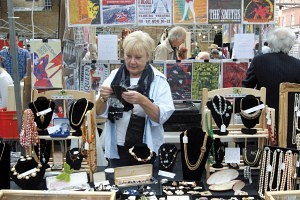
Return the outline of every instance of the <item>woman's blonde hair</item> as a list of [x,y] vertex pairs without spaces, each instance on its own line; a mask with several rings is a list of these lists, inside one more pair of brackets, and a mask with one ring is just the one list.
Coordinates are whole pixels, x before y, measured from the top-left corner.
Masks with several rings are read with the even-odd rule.
[[155,47],[155,43],[154,41],[148,33],[141,31],[135,31],[126,36],[123,42],[123,45],[124,53],[132,53],[141,54],[144,52],[146,53],[149,59],[150,60]]

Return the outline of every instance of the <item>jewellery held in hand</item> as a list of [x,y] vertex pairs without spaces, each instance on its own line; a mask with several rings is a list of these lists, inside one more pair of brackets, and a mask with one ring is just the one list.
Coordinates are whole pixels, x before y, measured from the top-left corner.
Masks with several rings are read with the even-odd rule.
[[107,99],[103,98],[105,97],[100,96],[100,98],[99,98],[102,103],[108,102],[107,101]]

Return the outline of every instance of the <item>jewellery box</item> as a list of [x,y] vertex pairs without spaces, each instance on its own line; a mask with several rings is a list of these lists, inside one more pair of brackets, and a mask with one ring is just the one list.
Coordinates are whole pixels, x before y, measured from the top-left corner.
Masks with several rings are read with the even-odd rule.
[[152,181],[153,168],[152,164],[146,164],[142,165],[135,165],[131,166],[119,167],[115,168],[114,173],[114,180],[116,185],[121,186],[127,186],[131,185],[144,184],[151,183]]

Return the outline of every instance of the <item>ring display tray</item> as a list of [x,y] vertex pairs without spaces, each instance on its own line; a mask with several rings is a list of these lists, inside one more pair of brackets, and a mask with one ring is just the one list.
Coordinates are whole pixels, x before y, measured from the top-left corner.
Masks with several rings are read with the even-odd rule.
[[152,178],[153,172],[153,168],[152,164],[145,164],[143,165],[137,165],[121,167],[116,167],[114,171],[114,180],[115,184],[121,187],[125,186],[124,187],[132,185],[145,184],[149,184],[153,183]]
[[162,194],[171,195],[198,195],[202,192],[206,190],[202,181],[169,181],[167,182],[162,184],[161,186],[162,190]]

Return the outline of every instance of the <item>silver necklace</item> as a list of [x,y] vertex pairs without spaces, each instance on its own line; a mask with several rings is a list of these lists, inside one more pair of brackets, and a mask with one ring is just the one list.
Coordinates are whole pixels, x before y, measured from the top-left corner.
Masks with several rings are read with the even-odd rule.
[[[227,109],[227,105],[225,100],[223,97],[224,103],[224,110],[222,110],[222,97],[219,95],[215,95],[218,97],[219,105],[219,110],[213,100],[212,101],[213,107],[215,111],[218,115],[220,115],[222,123],[221,128],[221,132],[225,132],[226,131],[226,127],[223,121],[223,116],[225,113],[229,115],[230,114],[226,113]],[[225,115],[226,117],[228,116],[226,115]]]
[[[175,146],[172,148],[167,150],[164,146],[162,149],[159,153],[160,159],[160,163],[161,163],[163,167],[167,169],[168,168],[174,163],[177,153],[176,147]],[[171,157],[171,158],[169,161],[169,157]]]

